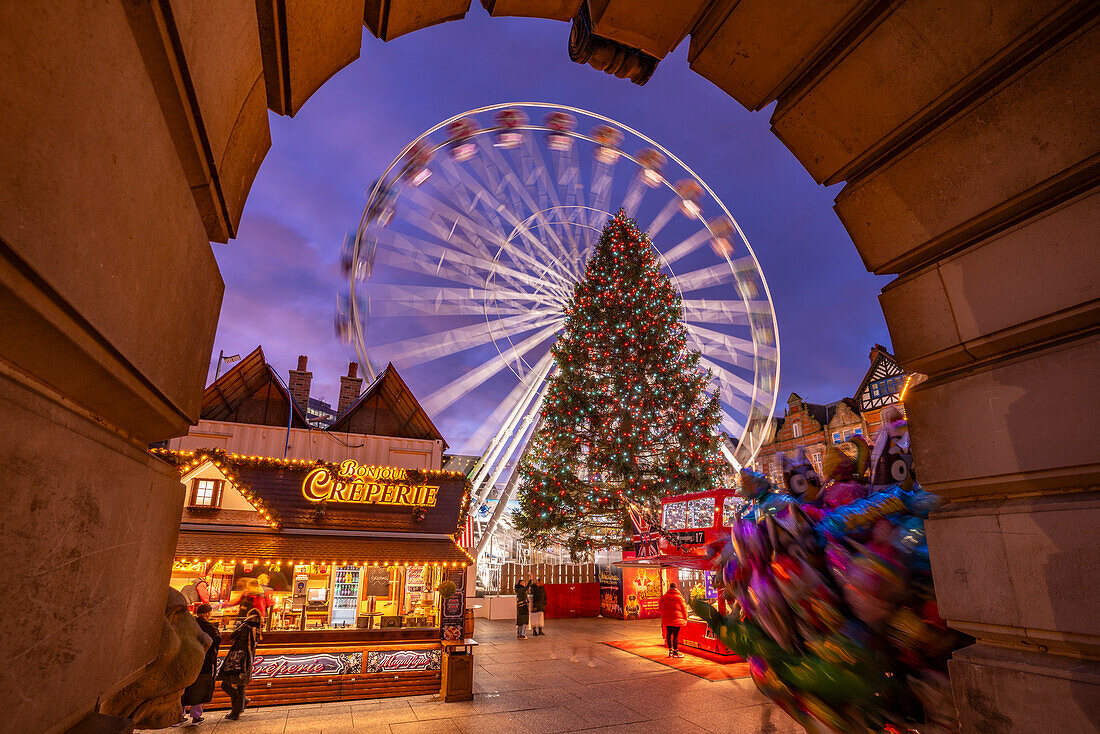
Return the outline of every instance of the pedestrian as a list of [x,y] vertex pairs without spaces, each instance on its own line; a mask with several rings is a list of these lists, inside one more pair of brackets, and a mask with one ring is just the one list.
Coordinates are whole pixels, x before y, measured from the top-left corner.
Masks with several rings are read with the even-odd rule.
[[195,577],[186,585],[180,589],[188,603],[189,609],[194,611],[199,604],[205,604],[213,600],[206,580],[200,577]]
[[678,637],[680,630],[687,622],[688,611],[685,599],[675,583],[671,583],[667,592],[661,597],[660,604],[661,618],[665,631],[666,643],[669,650],[669,657],[684,657],[678,652],[677,645]]
[[230,698],[232,711],[224,717],[229,720],[237,720],[249,702],[245,695],[245,688],[251,677],[254,658],[257,644],[261,637],[262,619],[258,610],[251,608],[243,620],[239,622],[231,634],[230,641],[231,645],[217,676],[221,679],[221,688]]
[[206,652],[202,667],[195,681],[184,690],[182,701],[184,718],[190,715],[192,723],[197,725],[203,721],[203,704],[211,701],[214,689],[214,682],[217,671],[218,654],[220,646],[220,631],[210,620],[212,609],[209,603],[201,603],[196,610],[196,620],[201,630],[210,637],[212,641]]
[[545,615],[547,604],[547,594],[545,586],[540,579],[536,582],[532,588],[531,597],[531,605],[532,609],[531,618],[531,624],[533,635],[545,635],[543,628]]
[[529,620],[529,606],[528,593],[532,586],[532,582],[529,578],[527,583],[519,582],[515,583],[516,599],[516,613],[517,639],[528,639],[525,633]]
[[265,619],[270,600],[259,580],[254,578],[244,578],[237,581],[240,587],[239,592],[234,591],[235,601],[231,596],[230,607],[235,603],[238,607],[237,617],[244,618],[251,610],[255,609],[259,613],[262,623]]

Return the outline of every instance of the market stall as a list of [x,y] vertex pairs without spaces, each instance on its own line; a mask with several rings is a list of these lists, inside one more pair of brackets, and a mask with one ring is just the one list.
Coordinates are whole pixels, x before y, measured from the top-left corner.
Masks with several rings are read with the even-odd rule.
[[[743,501],[733,489],[720,489],[663,498],[660,527],[652,527],[636,516],[635,552],[632,556],[600,569],[602,611],[605,615],[628,619],[660,617],[659,598],[671,583],[676,583],[687,600],[704,600],[724,615],[727,603],[718,592],[712,558],[714,553],[728,541],[731,523]],[[741,658],[724,646],[705,622],[692,611],[678,639],[681,650],[720,662],[739,662]]]
[[[263,636],[257,652],[249,696],[255,704],[342,700],[433,693],[440,689],[444,642],[463,641],[464,573],[473,560],[453,539],[468,502],[467,481],[462,473],[361,466],[352,461],[334,464],[230,455],[214,452],[158,453],[178,466],[188,491],[171,583],[196,605],[207,599],[214,608],[212,621],[222,629],[224,645],[233,626],[251,608],[263,616]],[[229,704],[218,691],[213,706]]]

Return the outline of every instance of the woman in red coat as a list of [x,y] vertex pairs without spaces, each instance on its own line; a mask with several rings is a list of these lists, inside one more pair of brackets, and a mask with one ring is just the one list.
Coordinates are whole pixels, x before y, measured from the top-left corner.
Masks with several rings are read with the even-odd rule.
[[687,622],[688,611],[685,599],[675,583],[672,583],[666,593],[661,597],[660,604],[661,617],[665,632],[666,640],[670,657],[682,657],[677,648],[677,641],[680,630]]

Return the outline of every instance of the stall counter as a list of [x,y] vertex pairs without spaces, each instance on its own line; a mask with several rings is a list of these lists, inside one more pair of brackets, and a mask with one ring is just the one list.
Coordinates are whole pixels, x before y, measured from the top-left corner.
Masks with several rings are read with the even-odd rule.
[[[341,643],[335,639],[306,643],[302,633],[267,633],[257,648],[252,678],[247,687],[250,706],[277,705],[434,694],[440,691],[442,659],[442,642],[437,639],[402,640],[386,642],[369,640]],[[209,709],[229,708],[231,702],[218,686]],[[342,636],[341,632],[317,633],[316,637]],[[291,635],[299,642],[287,644],[280,639]],[[223,641],[223,657],[229,646]]]
[[679,647],[688,649],[692,654],[710,659],[720,663],[728,663],[739,662],[743,660],[720,642],[706,623],[693,614],[688,620],[687,624],[681,629],[678,640]]

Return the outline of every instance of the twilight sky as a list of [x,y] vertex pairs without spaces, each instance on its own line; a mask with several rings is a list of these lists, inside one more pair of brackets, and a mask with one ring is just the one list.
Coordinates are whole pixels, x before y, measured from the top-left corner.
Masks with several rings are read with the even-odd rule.
[[[686,66],[687,42],[662,61],[644,88],[568,60],[568,23],[523,19],[491,19],[475,2],[466,20],[426,29],[385,44],[365,32],[361,58],[325,84],[293,119],[270,115],[273,145],[253,185],[236,241],[213,247],[227,286],[210,369],[219,351],[245,354],[259,344],[284,379],[300,354],[309,354],[314,396],[336,403],[338,380],[355,354],[335,339],[332,322],[339,281],[338,256],[344,232],[357,226],[364,203],[364,192],[406,143],[439,121],[470,108],[509,101],[546,101],[579,107],[614,118],[654,138],[689,165],[709,184],[737,219],[761,262],[776,308],[783,360],[777,411],[780,415],[791,390],[816,403],[851,396],[868,366],[867,355],[874,342],[891,345],[876,295],[888,280],[868,274],[830,206],[837,190],[817,186],[768,129],[769,111],[750,113]],[[453,450],[459,450],[492,406],[484,395],[434,418]],[[415,394],[429,391],[415,370],[400,370]],[[446,359],[434,365],[447,370]]]

